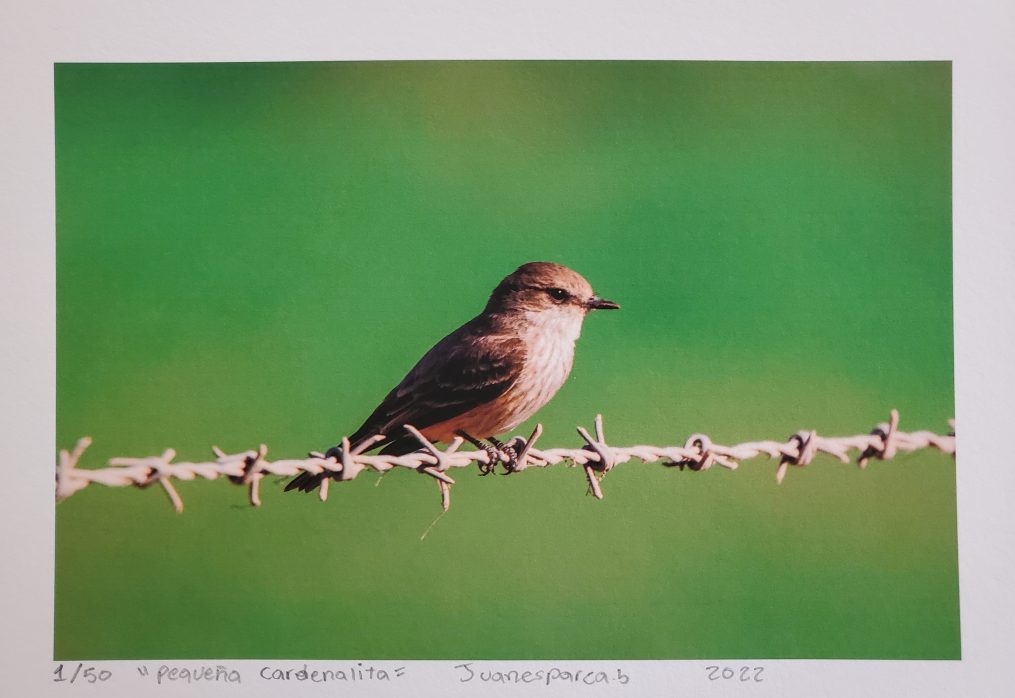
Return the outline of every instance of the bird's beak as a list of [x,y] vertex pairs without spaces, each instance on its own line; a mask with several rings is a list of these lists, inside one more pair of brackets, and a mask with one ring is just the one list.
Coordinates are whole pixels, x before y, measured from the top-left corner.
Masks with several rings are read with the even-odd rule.
[[618,309],[621,307],[615,302],[610,300],[602,299],[597,296],[594,296],[585,304],[589,310],[606,309]]

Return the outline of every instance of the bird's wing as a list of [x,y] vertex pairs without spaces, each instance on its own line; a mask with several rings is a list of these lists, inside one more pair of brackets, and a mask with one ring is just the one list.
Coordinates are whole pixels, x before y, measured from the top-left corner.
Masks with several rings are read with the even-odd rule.
[[350,439],[353,444],[379,433],[386,436],[377,446],[388,444],[405,436],[403,425],[410,424],[421,430],[459,415],[499,397],[515,382],[525,362],[525,344],[516,335],[496,333],[478,317],[446,337],[431,349],[387,396]]

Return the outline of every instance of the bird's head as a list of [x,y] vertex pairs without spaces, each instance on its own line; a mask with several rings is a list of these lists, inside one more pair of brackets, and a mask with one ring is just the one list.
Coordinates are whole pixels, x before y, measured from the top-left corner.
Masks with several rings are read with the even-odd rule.
[[501,281],[492,293],[486,308],[486,312],[513,312],[536,313],[582,319],[590,310],[603,309],[619,309],[618,303],[597,297],[590,284],[579,274],[570,268],[550,262],[531,262],[523,265]]

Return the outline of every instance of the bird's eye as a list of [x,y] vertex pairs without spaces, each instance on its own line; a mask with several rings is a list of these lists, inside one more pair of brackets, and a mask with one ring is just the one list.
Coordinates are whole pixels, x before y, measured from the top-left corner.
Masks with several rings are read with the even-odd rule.
[[555,302],[559,302],[558,303],[566,301],[571,295],[565,290],[560,288],[548,288],[547,292]]

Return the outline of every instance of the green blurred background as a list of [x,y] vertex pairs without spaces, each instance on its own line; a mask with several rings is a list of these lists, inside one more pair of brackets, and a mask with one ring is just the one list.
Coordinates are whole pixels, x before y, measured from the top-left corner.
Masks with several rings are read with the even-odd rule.
[[[543,446],[577,446],[574,428],[602,412],[611,443],[676,444],[697,430],[722,443],[786,436],[805,427],[831,436],[864,433],[898,407],[904,429],[946,430],[953,413],[950,190],[951,72],[949,63],[419,62],[56,66],[59,448],[91,434],[85,465],[176,448],[182,460],[208,459],[212,443],[232,452],[268,443],[270,457],[299,457],[349,434],[427,348],[479,311],[498,280],[526,260],[554,260],[576,268],[623,309],[587,321],[570,381],[537,418],[546,425]],[[954,463],[929,450],[858,470],[823,456],[776,486],[774,461],[748,460],[739,471],[678,472],[655,465],[625,464],[605,478],[605,501],[588,498],[581,470],[558,467],[506,478],[458,472],[451,511],[421,540],[439,508],[434,482],[404,471],[334,486],[326,504],[265,479],[261,509],[248,507],[243,490],[224,481],[179,483],[186,513],[175,515],[161,490],[87,489],[56,506],[56,658],[716,658],[958,658],[960,653]]]

